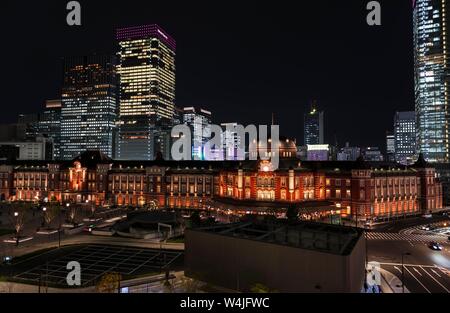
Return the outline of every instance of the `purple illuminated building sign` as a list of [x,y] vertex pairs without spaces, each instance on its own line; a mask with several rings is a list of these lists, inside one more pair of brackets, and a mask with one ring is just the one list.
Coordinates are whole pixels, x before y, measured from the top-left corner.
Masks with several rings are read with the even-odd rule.
[[156,24],[151,24],[149,25],[145,25],[132,27],[122,28],[117,29],[116,37],[118,41],[137,39],[152,37],[156,37],[164,43],[174,51],[176,50],[176,41],[169,35],[160,27]]

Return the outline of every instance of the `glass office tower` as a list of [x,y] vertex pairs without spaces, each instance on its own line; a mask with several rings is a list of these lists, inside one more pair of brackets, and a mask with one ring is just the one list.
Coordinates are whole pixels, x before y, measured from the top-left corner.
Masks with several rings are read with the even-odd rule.
[[449,60],[449,5],[448,0],[413,0],[414,32],[415,72],[416,122],[417,134],[416,138],[418,151],[423,153],[426,160],[430,162],[449,162],[450,158],[449,151],[449,85],[450,81]]
[[115,57],[107,55],[93,55],[89,56],[64,58],[64,78],[62,94],[61,123],[60,150],[60,158],[65,160],[74,158],[86,150],[99,150],[110,157],[114,157],[114,138],[116,126],[117,106],[117,78],[115,64]]
[[416,161],[416,136],[415,115],[415,111],[408,111],[404,112],[396,112],[394,119],[395,148],[395,161],[402,164],[406,165],[410,165]]
[[61,123],[61,114],[62,104],[61,100],[47,100],[45,104],[45,109],[40,115],[38,126],[38,133],[47,137],[52,138],[54,147],[53,148],[53,159],[60,159],[60,145]]
[[151,160],[155,158],[154,152],[152,148],[160,123],[165,125],[173,120],[175,111],[175,58],[176,42],[156,24],[117,29],[117,39],[119,43],[119,49],[118,53],[119,63],[118,70],[120,81],[119,131],[117,157],[121,159],[138,160]]

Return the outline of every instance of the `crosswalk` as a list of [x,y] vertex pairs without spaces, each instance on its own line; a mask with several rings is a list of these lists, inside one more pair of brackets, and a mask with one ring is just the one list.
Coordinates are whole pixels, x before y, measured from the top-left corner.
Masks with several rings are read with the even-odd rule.
[[[416,232],[423,232],[421,228],[421,227],[425,225],[417,225],[415,226],[406,228],[399,231],[399,233],[403,234],[410,235]],[[427,224],[434,227],[438,227],[442,225],[442,222],[434,222],[436,223]]]
[[385,233],[371,232],[366,233],[366,238],[369,240],[381,240],[400,241],[431,242],[429,241],[443,242],[447,242],[447,238],[445,236],[433,235],[415,235],[395,233]]

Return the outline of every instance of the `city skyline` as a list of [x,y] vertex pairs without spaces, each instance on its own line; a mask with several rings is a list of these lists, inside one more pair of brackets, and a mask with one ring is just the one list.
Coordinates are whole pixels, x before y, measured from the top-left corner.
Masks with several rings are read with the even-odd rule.
[[294,305],[283,301],[287,294],[333,294],[450,293],[450,73],[449,32],[450,0],[380,0],[281,2],[267,4],[260,1],[125,1],[64,1],[23,4],[8,2],[2,8],[8,13],[0,22],[2,28],[3,112],[0,118],[0,293],[126,293],[165,294],[163,309],[223,311],[276,309],[282,303],[297,308],[302,298],[294,298]]
[[[77,32],[67,27],[58,30],[61,40],[52,53],[46,55],[43,60],[50,70],[42,74],[48,84],[16,106],[18,111],[3,116],[3,122],[13,121],[15,113],[26,113],[40,110],[44,100],[58,97],[59,71],[57,58],[67,55],[83,55],[91,53],[112,53],[116,51],[114,36],[115,28],[156,22],[178,41],[177,66],[177,106],[201,105],[212,112],[219,122],[234,121],[244,124],[269,124],[272,111],[268,103],[275,103],[280,109],[275,113],[281,127],[281,134],[296,138],[301,143],[303,127],[301,120],[306,106],[313,99],[317,99],[320,107],[333,119],[326,120],[325,141],[334,144],[335,136],[342,147],[347,141],[356,146],[377,146],[384,148],[384,132],[391,127],[389,117],[397,110],[411,110],[413,106],[412,7],[383,3],[383,25],[376,29],[368,27],[363,18],[356,19],[365,12],[365,3],[356,5],[336,6],[336,15],[329,16],[328,10],[318,19],[329,19],[333,22],[339,22],[336,30],[317,25],[311,30],[301,20],[295,28],[292,21],[285,21],[272,26],[263,23],[268,14],[267,7],[262,7],[258,12],[250,13],[250,7],[243,6],[233,24],[226,24],[227,9],[214,22],[208,16],[187,21],[179,12],[184,6],[175,7],[174,16],[169,18],[157,15],[144,18],[135,14],[133,20],[112,14],[108,20],[93,20],[91,16],[97,12],[100,6],[86,5],[85,23]],[[377,52],[385,53],[380,44],[391,46],[392,63],[402,67],[401,87],[394,90],[386,80],[392,79],[382,76],[382,69],[387,70],[389,64],[378,64]],[[264,60],[265,53],[264,43],[287,42],[289,37],[294,38],[292,49],[277,54],[289,56],[289,62],[280,57]],[[358,70],[346,74],[345,63],[352,55],[359,60],[370,60],[364,73]],[[305,60],[323,60],[325,46],[334,43],[343,47],[329,56],[327,62],[310,62]],[[365,140],[356,132],[351,131],[351,127],[361,127],[368,123],[378,131],[370,132]],[[369,109],[376,118],[363,123],[353,117]],[[256,22],[250,23],[243,17],[249,14],[257,16]],[[308,4],[304,11],[318,12],[316,5]],[[45,4],[44,9],[58,11],[60,7]],[[339,42],[331,36],[337,31],[343,35]],[[30,63],[26,70],[36,74],[35,65]],[[250,54],[249,44],[254,45],[258,54]],[[380,95],[368,90],[380,90],[382,84],[385,91]],[[132,0],[124,9],[134,12]],[[50,19],[44,27],[49,32],[47,25],[60,22]],[[358,77],[364,77],[367,83],[363,87]],[[80,36],[84,36],[82,47],[75,43],[80,40]],[[361,96],[369,93],[376,94],[368,99]],[[398,10],[407,10],[407,14],[398,15]],[[285,78],[282,80],[273,80],[273,75]],[[233,68],[239,69],[241,75],[235,75]],[[205,22],[213,22],[209,27],[202,27]],[[407,46],[397,43],[397,36],[403,44],[408,42]],[[263,31],[258,30],[258,21],[262,27]],[[312,45],[316,49],[303,49]],[[286,70],[291,61],[292,69]],[[37,47],[45,43],[37,41]],[[317,40],[324,35],[326,40]],[[404,22],[400,23],[397,18],[402,18]],[[403,36],[410,36],[410,42]],[[411,58],[404,58],[406,52]],[[332,62],[336,58],[343,61]],[[280,18],[275,15],[275,22]],[[353,41],[358,38],[358,45]],[[352,30],[358,26],[358,31]]]

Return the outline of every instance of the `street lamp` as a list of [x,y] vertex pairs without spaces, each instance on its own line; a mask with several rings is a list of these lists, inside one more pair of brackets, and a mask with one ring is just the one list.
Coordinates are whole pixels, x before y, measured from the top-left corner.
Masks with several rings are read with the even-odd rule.
[[[16,246],[20,245],[19,244],[19,230],[18,232],[19,227],[17,226],[18,222],[16,219],[16,221]],[[18,212],[14,212],[14,217],[18,218],[19,214]]]
[[[58,248],[60,248],[61,244],[61,213],[62,212],[58,211],[58,224],[59,222],[58,231]],[[66,206],[68,207],[68,202]]]
[[[43,217],[43,221],[41,226],[45,226],[47,224],[45,214],[47,210],[46,206],[45,208],[44,206],[42,209],[44,215]],[[50,225],[47,225],[47,229],[49,226]]]
[[411,253],[407,252],[405,252],[401,254],[402,271],[402,292],[403,294],[405,290],[404,275],[404,257],[407,256],[411,256]]

